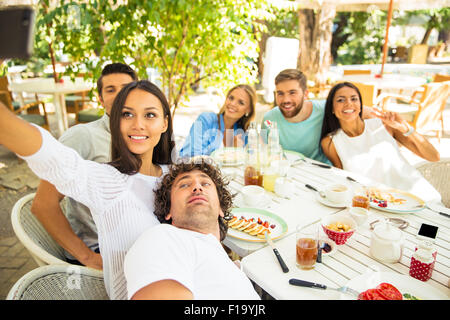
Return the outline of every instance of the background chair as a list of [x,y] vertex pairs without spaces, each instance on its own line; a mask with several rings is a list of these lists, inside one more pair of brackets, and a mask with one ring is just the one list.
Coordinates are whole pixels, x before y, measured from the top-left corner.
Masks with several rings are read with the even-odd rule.
[[95,108],[89,107],[89,104],[93,102],[87,96],[89,92],[85,91],[80,93],[66,96],[65,99],[66,105],[66,109],[68,113],[75,113],[75,123],[85,123],[97,120],[103,116],[104,112],[104,108]]
[[[49,131],[49,125],[48,116],[45,107],[45,103],[39,100],[37,94],[35,94],[35,100],[31,100],[25,101],[25,105],[21,106],[19,102],[13,100],[13,96],[8,87],[9,83],[7,78],[7,76],[0,77],[0,101],[4,103],[8,108],[15,113],[20,117],[26,121],[36,124],[43,127]],[[40,104],[42,104],[43,113],[42,115],[39,106]],[[21,113],[26,110],[26,114]]]
[[432,184],[441,195],[442,199],[442,203],[448,208],[450,208],[450,190],[449,186],[450,178],[450,158],[443,158],[437,162],[422,162],[415,165],[416,169],[424,176],[426,180]]
[[7,295],[6,300],[109,300],[104,284],[103,275],[101,271],[79,266],[49,265],[37,268],[31,271],[26,274],[16,282]]
[[87,108],[77,112],[76,117],[76,123],[85,123],[97,120],[101,118],[104,114],[105,112],[104,108],[100,107],[102,108]]
[[377,89],[376,91],[375,85],[369,85],[361,83],[356,82],[352,82],[359,90],[361,94],[362,101],[362,105],[371,107],[375,105],[376,105]]
[[[435,131],[438,139],[440,138],[444,129],[443,118],[443,113],[447,100],[450,95],[450,81],[431,83],[423,85],[424,90],[420,100],[404,96],[391,94],[387,94],[380,98],[380,105],[383,110],[392,111],[396,112],[402,115],[404,119],[408,121],[418,132],[425,134],[431,131]],[[391,103],[389,99],[395,99],[406,102],[408,104]]]
[[441,82],[450,81],[450,75],[441,74],[437,73],[439,74],[435,74],[433,78],[433,82]]
[[343,75],[350,75],[367,74],[371,74],[371,70],[365,70],[349,69],[345,70],[345,68],[343,71]]
[[49,264],[58,264],[71,265],[66,262],[63,248],[52,238],[31,211],[31,206],[35,193],[31,193],[23,197],[16,202],[12,210],[11,216],[11,220],[14,232],[19,240],[30,253],[39,266],[43,266]]

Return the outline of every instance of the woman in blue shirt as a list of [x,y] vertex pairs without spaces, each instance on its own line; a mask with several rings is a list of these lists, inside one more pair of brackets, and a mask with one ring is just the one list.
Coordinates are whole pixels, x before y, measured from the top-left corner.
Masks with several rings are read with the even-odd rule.
[[211,112],[204,112],[198,117],[191,127],[190,132],[180,152],[180,157],[190,157],[200,155],[210,155],[213,151],[222,147],[241,146],[244,144],[243,136],[255,112],[256,97],[256,93],[252,86],[240,84],[228,91],[225,102],[218,114]]

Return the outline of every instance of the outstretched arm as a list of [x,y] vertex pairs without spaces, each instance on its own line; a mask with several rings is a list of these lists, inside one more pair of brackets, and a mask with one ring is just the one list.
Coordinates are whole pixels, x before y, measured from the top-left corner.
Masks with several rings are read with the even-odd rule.
[[4,104],[0,102],[0,144],[3,145],[8,149],[21,156],[28,156],[34,154],[40,149],[42,142],[41,134],[37,128],[13,114]]
[[375,108],[372,114],[381,120],[390,134],[400,143],[420,157],[429,161],[439,161],[440,157],[439,153],[427,139],[415,131],[408,135],[407,132],[409,131],[410,127],[407,122],[398,114],[394,112],[384,112]]

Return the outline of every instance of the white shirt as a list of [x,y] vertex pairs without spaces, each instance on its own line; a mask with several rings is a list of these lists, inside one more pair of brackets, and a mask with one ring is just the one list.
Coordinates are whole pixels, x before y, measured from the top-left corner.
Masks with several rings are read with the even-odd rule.
[[[161,178],[139,174],[131,175],[123,174],[111,166],[82,159],[75,150],[63,145],[53,138],[48,131],[38,127],[42,135],[43,141],[41,148],[35,154],[22,158],[26,160],[31,170],[42,179],[46,180],[55,185],[59,192],[71,197],[87,206],[91,212],[98,230],[100,252],[103,260],[103,270],[106,290],[111,299],[127,299],[126,283],[123,271],[123,263],[126,253],[141,233],[150,227],[160,223],[154,214],[154,190]],[[164,175],[168,170],[168,166],[161,165]]]
[[341,161],[344,170],[357,173],[390,187],[409,192],[417,196],[426,201],[440,201],[440,195],[428,181],[412,166],[407,161],[402,155],[400,151],[396,140],[388,132],[380,119],[364,119],[365,125],[364,130],[361,135],[354,137],[350,137],[340,128],[332,139],[338,155]]
[[192,292],[194,299],[222,300],[260,299],[246,275],[232,262],[217,239],[211,234],[204,234],[189,230],[183,229],[167,224],[160,224],[144,232],[128,252],[126,256],[124,269],[128,288],[128,297],[131,298],[137,291],[154,282],[166,279],[176,280]]
[[[78,124],[66,130],[59,139],[60,142],[67,146],[72,148],[78,152],[83,159],[90,160],[101,163],[105,163],[110,161],[111,147],[111,139],[109,123],[109,117],[106,113],[102,118],[88,123]],[[89,209],[82,204],[67,196],[67,200],[64,212],[74,232],[90,249],[94,251],[99,247],[98,242],[98,232]],[[65,251],[66,258],[76,260],[71,254]]]

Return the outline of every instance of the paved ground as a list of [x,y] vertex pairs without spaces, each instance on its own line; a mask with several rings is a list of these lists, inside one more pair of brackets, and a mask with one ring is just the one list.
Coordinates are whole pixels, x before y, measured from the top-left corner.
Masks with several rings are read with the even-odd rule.
[[[4,299],[12,286],[20,277],[29,271],[37,267],[37,265],[31,257],[28,252],[16,238],[12,229],[10,218],[11,210],[15,202],[23,196],[30,193],[35,192],[38,183],[38,179],[28,168],[24,162],[20,160],[13,154],[0,145],[0,299]],[[190,126],[200,112],[207,111],[213,111],[217,112],[220,105],[223,101],[223,98],[212,94],[204,94],[193,97],[190,101],[186,102],[187,107],[180,107],[174,119],[174,131],[176,138],[177,144],[182,142],[184,137],[189,131]],[[450,157],[450,106],[448,106],[444,113],[445,133],[439,144],[436,138],[429,139],[439,150],[442,157]],[[403,150],[404,154],[413,165],[422,160],[407,150]],[[258,105],[258,119],[267,109],[268,105]]]

